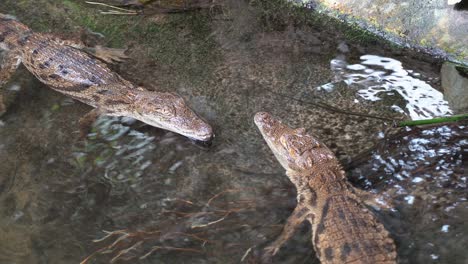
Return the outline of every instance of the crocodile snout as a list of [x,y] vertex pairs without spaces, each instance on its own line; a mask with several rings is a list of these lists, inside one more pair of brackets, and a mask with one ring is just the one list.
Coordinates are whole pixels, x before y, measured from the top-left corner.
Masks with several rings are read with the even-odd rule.
[[262,125],[267,122],[271,119],[271,115],[269,113],[265,112],[259,112],[255,114],[254,119],[255,124],[258,126]]

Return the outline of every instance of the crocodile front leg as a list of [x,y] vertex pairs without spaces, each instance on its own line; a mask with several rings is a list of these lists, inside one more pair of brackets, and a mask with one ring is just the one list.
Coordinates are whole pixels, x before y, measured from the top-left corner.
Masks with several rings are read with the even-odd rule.
[[129,58],[129,57],[123,53],[127,50],[125,49],[120,49],[103,47],[99,45],[98,45],[93,48],[89,48],[89,47],[83,49],[83,50],[100,59],[106,62],[111,64],[114,63],[120,63]]
[[79,119],[80,136],[83,140],[84,139],[90,131],[93,124],[96,120],[101,114],[104,114],[104,112],[97,108],[95,108],[89,112],[81,118]]
[[378,195],[349,185],[349,189],[353,192],[351,193],[357,197],[354,197],[354,198],[361,201],[366,205],[375,209],[376,210],[390,210],[395,207],[394,206],[392,202],[381,195]]
[[6,84],[18,67],[21,62],[21,55],[19,52],[13,51],[5,51],[6,54],[4,56],[1,63],[0,72],[0,117],[6,110],[7,106],[5,105],[3,93],[3,89],[4,84]]
[[56,35],[47,33],[47,34],[41,33],[43,35],[56,42],[62,45],[69,46],[84,51],[97,58],[105,62],[110,64],[123,62],[125,60],[130,58],[124,54],[126,49],[109,48],[98,45],[94,47],[89,47],[84,44],[81,40],[77,39],[70,40],[68,39],[63,39]]
[[309,207],[305,205],[300,203],[296,207],[290,217],[288,218],[286,223],[280,236],[269,246],[264,249],[263,261],[266,261],[270,259],[275,255],[284,244],[286,242],[293,236],[295,232],[302,222],[309,220],[312,224],[314,216],[312,212]]

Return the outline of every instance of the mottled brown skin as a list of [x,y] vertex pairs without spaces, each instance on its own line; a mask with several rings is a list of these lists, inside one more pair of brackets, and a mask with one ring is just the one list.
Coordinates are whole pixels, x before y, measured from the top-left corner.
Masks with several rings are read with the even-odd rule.
[[308,221],[312,226],[312,242],[317,256],[322,263],[396,263],[397,256],[394,242],[384,227],[363,203],[359,196],[360,192],[354,189],[347,180],[345,174],[333,153],[322,143],[315,138],[305,133],[304,129],[291,129],[267,113],[261,112],[256,114],[254,120],[265,140],[278,160],[286,170],[287,175],[297,188],[297,206],[287,221],[282,233],[278,239],[265,249],[265,258],[268,259],[277,253],[281,246],[288,240],[303,221]]
[[[211,127],[191,110],[180,96],[172,93],[164,93],[149,91],[134,85],[109,69],[100,59],[109,62],[113,60],[121,60],[124,56],[119,50],[102,48],[98,46],[94,49],[86,49],[93,52],[94,57],[81,50],[86,48],[82,43],[60,39],[49,34],[37,33],[32,32],[27,26],[19,22],[11,16],[0,14],[0,50],[6,51],[0,70],[0,87],[7,82],[16,69],[21,63],[42,82],[57,91],[96,108],[79,122],[85,125],[101,114],[132,117],[148,124],[175,132],[199,141],[209,141],[213,136]],[[5,109],[0,95],[0,112]]]

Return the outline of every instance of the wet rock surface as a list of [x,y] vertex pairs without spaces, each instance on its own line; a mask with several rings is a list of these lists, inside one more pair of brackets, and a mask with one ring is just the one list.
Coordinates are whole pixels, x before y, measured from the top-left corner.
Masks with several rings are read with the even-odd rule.
[[468,109],[468,68],[463,66],[448,62],[447,62],[442,65],[441,72],[442,87],[444,91],[444,96],[454,110],[461,113],[465,113]]
[[321,0],[311,1],[305,0],[301,2],[307,3],[312,2],[321,4],[331,10],[339,12],[337,16],[341,19],[343,18],[341,14],[349,15],[345,20],[367,28],[382,32],[387,38],[392,39],[396,42],[405,43],[412,45],[419,49],[425,50],[430,53],[442,55],[438,50],[443,50],[455,58],[462,61],[466,64],[468,63],[468,23],[468,13],[462,9],[467,4],[462,1],[456,4],[446,0],[426,1],[395,1],[391,0],[365,1],[358,0],[354,1],[333,1]]

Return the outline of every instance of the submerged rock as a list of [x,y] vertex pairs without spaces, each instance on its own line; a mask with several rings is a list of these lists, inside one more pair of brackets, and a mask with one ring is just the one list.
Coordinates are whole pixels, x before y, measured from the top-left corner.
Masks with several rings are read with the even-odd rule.
[[441,74],[442,86],[444,93],[444,97],[449,103],[451,107],[455,111],[460,112],[464,112],[468,111],[468,68],[449,62],[445,62],[441,69]]

